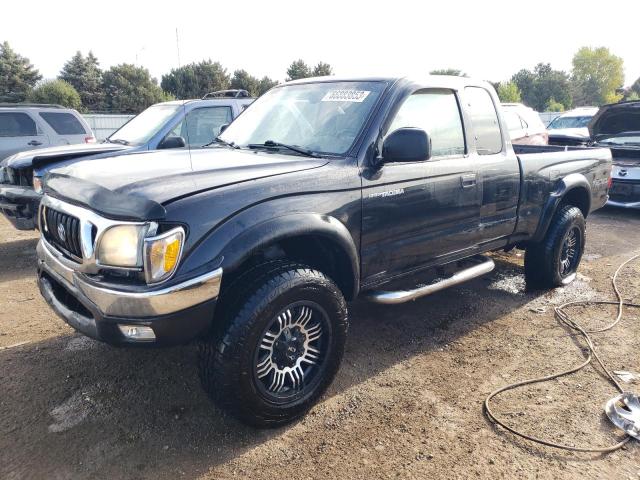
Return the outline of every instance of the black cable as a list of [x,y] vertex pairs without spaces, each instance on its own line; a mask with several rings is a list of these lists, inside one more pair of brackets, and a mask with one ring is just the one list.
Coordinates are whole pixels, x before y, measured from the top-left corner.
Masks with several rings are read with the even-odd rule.
[[[640,254],[636,254],[621,264],[616,270],[612,279],[613,288],[618,301],[575,301],[566,303],[554,308],[556,318],[570,328],[578,331],[585,339],[588,349],[587,359],[579,365],[563,371],[546,376],[522,381],[503,386],[489,394],[484,402],[484,410],[489,419],[512,433],[527,440],[547,446],[555,448],[578,452],[601,453],[608,453],[620,449],[633,437],[627,436],[620,442],[608,447],[576,447],[562,444],[529,435],[509,426],[492,411],[490,405],[491,399],[503,392],[521,387],[521,386],[548,381],[577,372],[591,363],[594,357],[611,382],[620,392],[624,392],[623,388],[606,366],[596,351],[595,346],[590,336],[591,333],[600,333],[610,330],[616,326],[623,316],[623,306],[640,308],[640,304],[624,302],[617,285],[617,277],[619,273],[627,264],[640,257]],[[618,312],[614,322],[602,328],[593,330],[587,330],[569,316],[565,308],[577,306],[587,306],[590,305],[618,305]]]

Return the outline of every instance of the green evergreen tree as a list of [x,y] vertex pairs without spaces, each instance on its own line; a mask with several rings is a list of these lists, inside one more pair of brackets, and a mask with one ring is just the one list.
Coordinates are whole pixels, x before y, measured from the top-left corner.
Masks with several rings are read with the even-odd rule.
[[10,47],[9,43],[5,41],[0,46],[0,102],[22,102],[26,100],[30,92],[42,77],[28,59],[18,54]]

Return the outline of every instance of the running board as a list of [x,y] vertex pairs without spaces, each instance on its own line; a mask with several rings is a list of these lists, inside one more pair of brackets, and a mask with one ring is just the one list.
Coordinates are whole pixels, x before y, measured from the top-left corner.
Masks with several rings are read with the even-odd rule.
[[382,291],[378,290],[365,293],[365,298],[372,302],[384,304],[401,304],[436,292],[465,282],[488,273],[492,271],[495,267],[494,261],[490,258],[483,256],[474,257],[482,262],[457,272],[449,277],[424,286],[421,286],[411,290],[387,291]]

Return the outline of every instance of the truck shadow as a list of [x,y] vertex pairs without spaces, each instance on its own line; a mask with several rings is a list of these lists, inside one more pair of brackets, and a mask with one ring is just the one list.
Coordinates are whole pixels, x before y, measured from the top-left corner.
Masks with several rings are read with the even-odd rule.
[[[160,350],[119,349],[107,346],[78,335],[68,335],[0,351],[1,390],[0,398],[3,414],[0,418],[0,477],[71,478],[99,476],[109,478],[195,478],[292,429],[313,427],[323,420],[313,413],[292,426],[273,430],[257,430],[245,426],[215,409],[201,389],[196,370],[196,349],[191,346]],[[323,402],[413,356],[437,349],[491,322],[533,300],[542,293],[525,292],[522,267],[498,257],[496,270],[490,275],[411,303],[398,306],[381,306],[359,301],[351,305],[351,330],[342,369],[320,406],[313,409],[322,411]]]

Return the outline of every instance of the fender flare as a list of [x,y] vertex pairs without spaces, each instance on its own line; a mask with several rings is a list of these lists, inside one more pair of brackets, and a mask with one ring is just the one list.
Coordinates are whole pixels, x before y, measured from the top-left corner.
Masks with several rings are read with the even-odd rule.
[[360,276],[359,259],[358,250],[352,236],[346,226],[334,217],[330,216],[311,213],[297,213],[277,217],[257,224],[249,228],[230,240],[220,253],[219,258],[222,258],[221,265],[225,274],[234,272],[257,251],[265,247],[285,239],[303,236],[312,236],[321,237],[335,244],[349,260],[348,270],[351,277],[348,283],[351,287],[345,293],[346,298],[354,298],[358,295]]
[[591,186],[587,178],[583,175],[579,173],[573,173],[564,177],[560,180],[557,188],[551,192],[542,210],[540,221],[531,241],[538,242],[543,239],[550,225],[554,215],[562,201],[571,191],[584,190],[587,195],[587,202],[586,212],[589,212],[591,207]]

